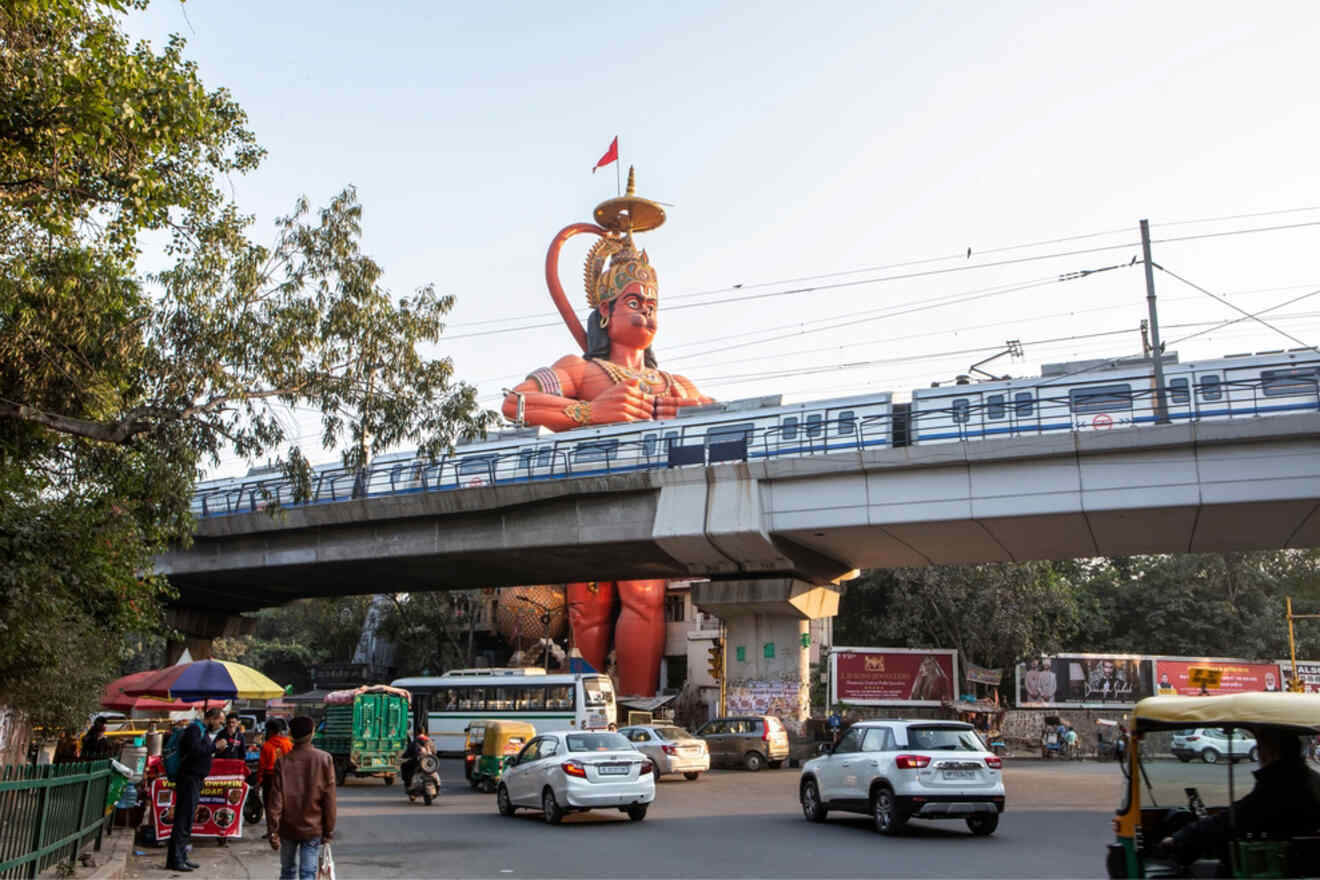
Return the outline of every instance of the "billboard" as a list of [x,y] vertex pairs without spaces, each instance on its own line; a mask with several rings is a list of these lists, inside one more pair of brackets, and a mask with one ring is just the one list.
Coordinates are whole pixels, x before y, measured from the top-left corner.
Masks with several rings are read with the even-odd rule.
[[1210,694],[1227,694],[1258,691],[1280,691],[1284,687],[1278,663],[1254,663],[1206,658],[1208,659],[1155,660],[1156,689],[1159,694],[1174,694],[1193,696],[1203,693],[1201,687],[1190,684],[1188,670],[1192,667],[1207,667],[1220,670],[1222,674],[1219,687],[1206,690]]
[[831,702],[880,706],[936,706],[956,698],[957,669],[957,651],[944,649],[855,648],[840,647],[832,650],[830,656]]
[[1133,655],[1092,654],[1058,654],[1034,659],[1018,665],[1016,680],[1016,704],[1021,707],[1082,707],[1101,706],[1130,707],[1143,698],[1154,694],[1151,664],[1149,658]]
[[[1320,661],[1309,661],[1297,660],[1296,664],[1298,675],[1303,684],[1305,693],[1320,693]],[[1279,660],[1278,664],[1280,669],[1280,687],[1286,691],[1292,678],[1292,660]]]

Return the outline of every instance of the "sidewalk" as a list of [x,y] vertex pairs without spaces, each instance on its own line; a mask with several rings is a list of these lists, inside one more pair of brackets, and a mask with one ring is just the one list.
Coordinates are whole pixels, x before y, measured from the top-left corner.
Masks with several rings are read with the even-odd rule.
[[195,880],[233,880],[237,878],[268,878],[274,880],[280,876],[279,856],[261,836],[264,826],[245,829],[243,839],[231,840],[226,846],[220,847],[215,840],[194,838],[191,859],[202,867],[187,873],[174,872],[165,870],[166,846],[135,846],[128,859],[127,878],[191,878]]

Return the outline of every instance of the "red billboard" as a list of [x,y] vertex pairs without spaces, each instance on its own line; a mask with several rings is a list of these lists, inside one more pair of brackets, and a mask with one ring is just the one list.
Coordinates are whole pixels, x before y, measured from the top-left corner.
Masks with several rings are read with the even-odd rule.
[[831,702],[861,705],[935,705],[956,699],[957,671],[956,651],[933,649],[860,648],[836,648],[830,653],[831,677]]
[[1155,693],[1163,695],[1173,694],[1196,696],[1202,693],[1201,686],[1190,684],[1188,670],[1192,667],[1207,667],[1222,671],[1219,687],[1206,689],[1209,694],[1227,694],[1260,691],[1280,691],[1284,686],[1277,663],[1251,663],[1231,661],[1193,660],[1155,660]]

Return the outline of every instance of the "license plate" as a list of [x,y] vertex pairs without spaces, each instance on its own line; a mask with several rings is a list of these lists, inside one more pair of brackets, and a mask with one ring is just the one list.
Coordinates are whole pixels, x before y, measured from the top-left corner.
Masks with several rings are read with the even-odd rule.
[[602,775],[627,775],[629,772],[629,767],[626,765],[604,765],[598,767],[598,772]]
[[943,770],[943,779],[971,779],[976,777],[976,771],[970,770]]

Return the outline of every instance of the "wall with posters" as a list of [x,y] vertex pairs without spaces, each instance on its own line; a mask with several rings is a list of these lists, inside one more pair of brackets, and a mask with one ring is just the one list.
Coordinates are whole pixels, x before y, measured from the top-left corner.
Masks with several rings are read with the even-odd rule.
[[1115,706],[1129,707],[1142,698],[1153,695],[1152,671],[1150,658],[1134,655],[1091,654],[1062,654],[1037,658],[1017,666],[1016,681],[1016,704],[1020,707],[1060,707]]
[[[1296,663],[1298,675],[1302,682],[1306,693],[1320,693],[1320,661],[1308,661],[1298,660]],[[1277,660],[1280,670],[1280,679],[1282,689],[1287,690],[1292,678],[1292,663],[1291,659]]]
[[1252,663],[1214,658],[1169,660],[1163,658],[1154,660],[1157,692],[1161,694],[1174,694],[1193,696],[1203,693],[1200,687],[1189,683],[1188,671],[1190,667],[1208,667],[1222,670],[1220,687],[1207,689],[1211,695],[1264,691],[1274,692],[1282,690],[1283,685],[1277,663]]
[[892,705],[936,706],[956,698],[957,670],[957,651],[942,649],[860,648],[836,647],[830,654],[831,704],[842,703],[864,706]]

